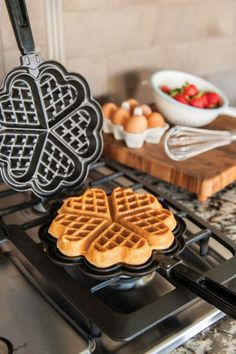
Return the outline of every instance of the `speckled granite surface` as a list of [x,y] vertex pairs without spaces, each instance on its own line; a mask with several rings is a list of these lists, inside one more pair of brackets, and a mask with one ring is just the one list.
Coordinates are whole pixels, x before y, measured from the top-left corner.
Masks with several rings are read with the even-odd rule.
[[[227,236],[236,242],[236,182],[232,184],[203,203],[199,203],[193,194],[187,192],[161,182],[157,185],[169,195],[195,212],[204,219],[218,228]],[[183,345],[170,352],[170,354],[236,354],[236,321],[226,317],[214,325],[203,331],[189,340]]]

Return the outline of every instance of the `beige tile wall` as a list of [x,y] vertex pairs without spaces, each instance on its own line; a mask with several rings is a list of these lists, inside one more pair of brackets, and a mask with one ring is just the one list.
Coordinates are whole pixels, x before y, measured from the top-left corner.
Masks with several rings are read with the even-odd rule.
[[71,69],[80,72],[88,78],[95,94],[101,94],[105,92],[113,92],[119,99],[128,94],[137,94],[137,83],[146,78],[156,69],[168,68],[184,70],[201,75],[209,75],[216,72],[236,70],[236,0],[64,0],[64,25],[66,64]]
[[[118,98],[122,99],[125,95],[138,94],[143,90],[138,85],[142,79],[148,78],[151,72],[158,69],[169,68],[183,70],[198,74],[203,76],[226,71],[236,71],[236,0],[58,0],[63,2],[63,31],[65,58],[64,63],[70,70],[78,72],[85,76],[89,82],[95,96],[111,92]],[[0,70],[1,74],[18,63],[19,53],[10,27],[5,8],[4,1],[0,1]],[[46,15],[45,2],[50,0],[27,0],[34,34],[37,46],[44,57],[47,58],[48,49]]]

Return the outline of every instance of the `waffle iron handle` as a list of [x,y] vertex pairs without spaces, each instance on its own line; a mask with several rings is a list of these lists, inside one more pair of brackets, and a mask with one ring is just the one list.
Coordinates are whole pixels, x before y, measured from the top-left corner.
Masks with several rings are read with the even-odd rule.
[[28,15],[27,9],[26,5],[25,0],[5,0],[11,22],[13,28],[17,43],[22,55],[30,54],[35,52],[35,46]]
[[178,264],[172,268],[170,274],[171,278],[174,279],[196,294],[200,297],[213,305],[228,315],[232,318],[236,319],[236,293],[209,278],[182,264]]

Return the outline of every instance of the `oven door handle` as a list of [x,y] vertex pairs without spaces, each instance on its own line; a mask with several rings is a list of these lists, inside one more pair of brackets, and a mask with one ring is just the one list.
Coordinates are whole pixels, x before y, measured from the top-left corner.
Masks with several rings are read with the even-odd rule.
[[236,319],[236,293],[231,290],[200,273],[185,265],[179,263],[172,267],[169,273],[170,277],[180,283],[203,299],[210,303],[231,317],[231,318]]

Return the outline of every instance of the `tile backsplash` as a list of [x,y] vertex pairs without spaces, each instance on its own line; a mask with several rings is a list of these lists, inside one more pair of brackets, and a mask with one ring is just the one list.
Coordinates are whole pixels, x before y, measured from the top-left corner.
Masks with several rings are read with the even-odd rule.
[[[51,30],[60,31],[61,44],[63,52],[63,63],[69,70],[78,72],[85,76],[89,82],[94,95],[102,95],[111,92],[118,100],[128,95],[150,95],[149,91],[141,85],[141,81],[147,79],[153,71],[164,68],[181,70],[208,77],[220,84],[219,80],[222,76],[222,88],[231,92],[233,84],[236,79],[236,0],[37,0],[27,0],[31,22],[37,48],[45,59],[49,59]],[[6,11],[4,1],[0,1],[0,71],[1,77],[8,70],[19,63],[19,54]],[[51,1],[56,6],[60,6],[60,20],[56,19],[59,26],[51,26],[59,12],[53,12],[48,17],[48,9]],[[234,80],[224,80],[226,73],[230,76],[235,75]],[[232,101],[236,100],[236,94],[231,94]]]

